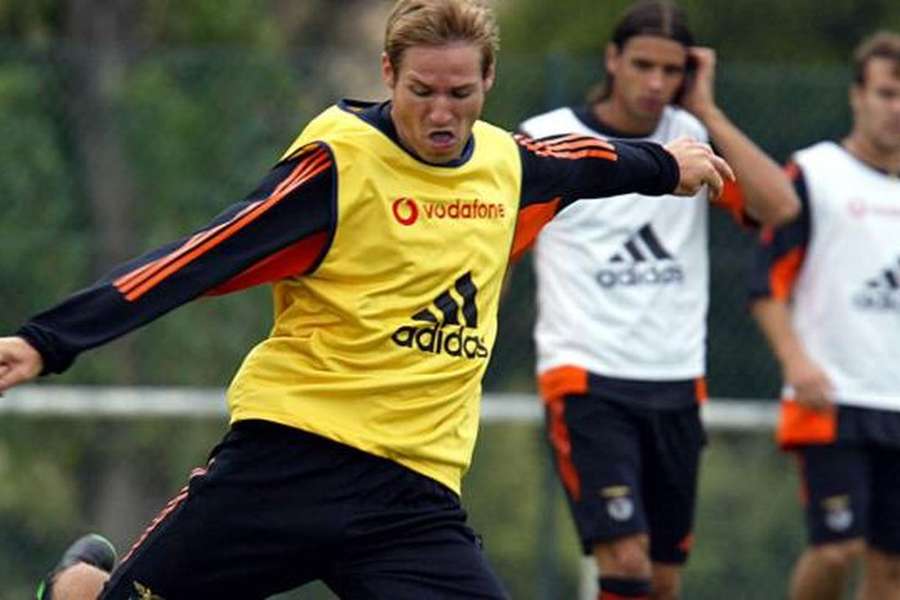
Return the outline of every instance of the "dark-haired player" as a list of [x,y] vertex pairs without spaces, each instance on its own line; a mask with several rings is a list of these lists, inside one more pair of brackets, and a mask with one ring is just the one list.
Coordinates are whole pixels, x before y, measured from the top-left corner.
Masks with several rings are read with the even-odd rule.
[[593,554],[600,572],[600,599],[630,598],[675,599],[679,594],[681,568],[690,550],[699,460],[705,438],[699,412],[705,393],[706,316],[709,293],[708,211],[710,204],[728,209],[737,219],[780,224],[798,212],[798,202],[782,170],[737,129],[715,103],[713,88],[715,53],[696,46],[682,10],[667,2],[645,1],[630,6],[616,26],[605,52],[606,80],[601,90],[581,106],[560,108],[524,121],[520,130],[536,137],[566,133],[608,140],[648,140],[663,144],[682,136],[712,143],[734,167],[744,194],[732,189],[719,199],[702,190],[685,203],[633,192],[600,202],[579,202],[559,214],[539,235],[534,254],[539,299],[536,332],[538,382],[546,407],[547,429],[585,554]]

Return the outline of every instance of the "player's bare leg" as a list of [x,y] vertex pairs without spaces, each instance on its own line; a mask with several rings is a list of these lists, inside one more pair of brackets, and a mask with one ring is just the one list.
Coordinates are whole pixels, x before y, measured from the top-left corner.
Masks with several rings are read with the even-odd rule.
[[649,599],[652,566],[649,556],[649,537],[645,534],[637,534],[619,538],[610,542],[594,545],[594,555],[600,575],[600,591],[599,600],[604,600],[609,597],[624,598]]
[[651,600],[676,600],[680,597],[681,589],[681,573],[682,569],[681,565],[659,563],[655,562],[652,565],[652,590],[650,596]]
[[864,565],[860,588],[857,595],[858,600],[900,600],[900,555],[887,553],[868,547],[865,551]]
[[790,600],[841,600],[852,569],[862,554],[864,543],[860,538],[842,542],[825,544],[809,547],[801,556],[795,565],[790,584]]
[[66,549],[60,560],[51,572],[39,585],[36,595],[37,600],[95,600],[100,594],[117,560],[117,554],[112,544],[99,534],[88,534],[78,539]]
[[86,563],[79,563],[60,572],[54,579],[53,590],[51,600],[94,600],[100,596],[104,583],[109,579],[109,573]]

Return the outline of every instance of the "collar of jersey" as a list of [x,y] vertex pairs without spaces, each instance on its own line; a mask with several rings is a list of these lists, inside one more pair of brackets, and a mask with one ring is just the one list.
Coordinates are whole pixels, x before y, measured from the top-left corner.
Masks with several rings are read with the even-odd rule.
[[831,140],[833,144],[835,144],[841,150],[849,156],[856,162],[866,168],[874,171],[889,178],[895,179],[900,178],[900,174],[895,174],[887,170],[872,164],[864,160],[849,150],[842,141]]
[[654,132],[648,135],[636,135],[625,133],[616,129],[605,122],[598,119],[595,115],[591,105],[582,105],[575,107],[570,107],[575,116],[583,124],[603,137],[627,140],[646,140],[651,138]]
[[349,99],[343,99],[338,103],[338,107],[353,114],[381,132],[406,153],[417,161],[432,167],[454,168],[464,165],[471,159],[475,147],[474,136],[470,136],[466,143],[461,156],[457,159],[444,163],[434,163],[425,160],[402,144],[390,115],[391,101],[386,101],[380,103]]

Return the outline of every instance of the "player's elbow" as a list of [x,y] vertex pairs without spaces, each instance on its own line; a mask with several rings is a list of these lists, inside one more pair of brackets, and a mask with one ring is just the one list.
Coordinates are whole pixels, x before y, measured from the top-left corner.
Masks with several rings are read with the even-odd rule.
[[747,211],[759,224],[778,227],[794,220],[799,216],[801,208],[800,201],[796,193],[791,190],[787,192],[770,194],[765,197],[761,197],[755,202],[748,204]]
[[773,209],[773,220],[766,224],[770,225],[777,226],[786,224],[793,221],[799,216],[801,209],[801,204],[799,199],[792,189],[792,193],[783,196]]

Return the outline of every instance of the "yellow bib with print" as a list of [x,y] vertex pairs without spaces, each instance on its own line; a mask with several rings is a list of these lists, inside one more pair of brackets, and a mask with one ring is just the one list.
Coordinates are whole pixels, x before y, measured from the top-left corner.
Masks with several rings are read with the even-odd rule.
[[432,166],[415,159],[359,115],[334,106],[311,122],[288,152],[314,142],[324,142],[332,154],[337,172],[336,229],[325,258],[313,273],[279,282],[274,287],[275,321],[270,337],[254,348],[246,358],[227,393],[233,422],[259,418],[301,429],[397,462],[436,480],[459,493],[461,478],[469,464],[477,433],[482,380],[497,333],[496,314],[516,222],[521,182],[521,165],[517,148],[510,134],[480,121],[473,127],[474,149],[468,161],[458,166]]

